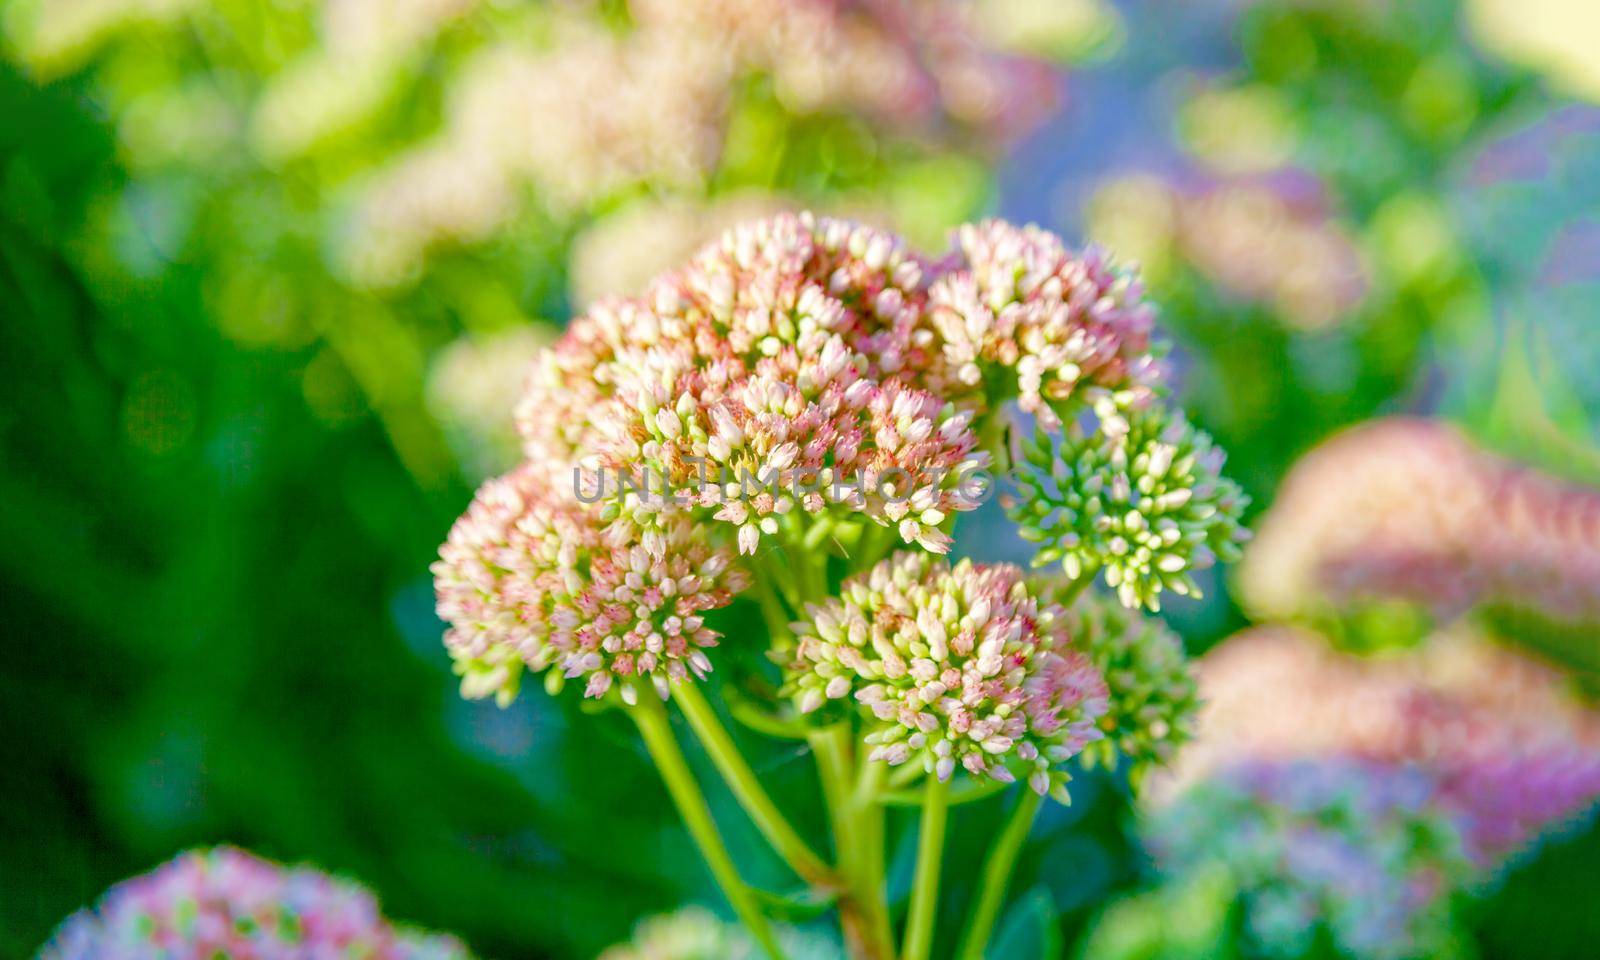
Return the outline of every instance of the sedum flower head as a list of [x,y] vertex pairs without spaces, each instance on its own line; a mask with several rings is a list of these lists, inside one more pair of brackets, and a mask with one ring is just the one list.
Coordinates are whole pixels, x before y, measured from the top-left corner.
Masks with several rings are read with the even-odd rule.
[[1248,500],[1235,483],[1220,474],[1225,454],[1177,411],[1157,406],[1132,414],[1113,429],[1087,433],[1075,425],[1059,442],[1044,434],[1027,443],[1016,474],[1019,492],[1010,514],[1025,538],[1041,544],[1034,565],[1059,562],[1071,581],[1101,571],[1124,605],[1158,610],[1163,589],[1185,596],[1200,595],[1191,573],[1239,557],[1239,545],[1248,535],[1239,518]]
[[733,566],[731,554],[711,548],[682,521],[664,527],[658,555],[617,540],[615,532],[604,530],[594,509],[551,490],[543,468],[532,463],[482,486],[469,510],[456,522],[433,568],[440,617],[450,625],[445,640],[462,678],[462,693],[470,698],[495,694],[503,705],[516,696],[523,670],[556,669],[548,682],[556,687],[565,679],[582,679],[586,696],[601,697],[619,680],[625,701],[636,695],[633,683],[648,680],[663,692],[668,681],[703,676],[711,667],[704,650],[716,644],[718,635],[705,624],[704,612],[726,605],[745,584],[745,572]]
[[848,510],[896,528],[903,539],[937,551],[948,549],[945,518],[976,506],[982,494],[968,480],[989,461],[970,428],[970,416],[917,384],[932,351],[914,335],[922,304],[925,264],[891,234],[829,218],[786,214],[731,230],[677,272],[662,276],[638,299],[604,302],[579,319],[531,380],[519,417],[529,459],[580,466],[630,483],[606,496],[608,516],[634,528],[655,554],[661,529],[670,516],[692,510],[734,526],[741,551],[750,552],[791,513],[801,517]]
[[[1135,782],[1141,781],[1149,769],[1167,765],[1180,747],[1193,737],[1195,714],[1199,706],[1197,679],[1179,637],[1159,619],[1144,616],[1101,594],[1087,593],[1068,606],[1065,613],[1068,633],[1106,680],[1111,705],[1099,723],[1106,737],[1086,747],[1085,760],[1112,766],[1125,759]],[[1043,600],[1062,587],[1059,581],[1047,579],[1036,583],[1035,591]]]
[[1446,423],[1394,417],[1360,425],[1326,442],[1302,459],[1289,474],[1238,574],[1243,603],[1262,618],[1293,618],[1365,600],[1395,598],[1424,605],[1445,619],[1477,607],[1506,607],[1558,623],[1580,625],[1600,621],[1600,492],[1531,470],[1478,449]]
[[[1198,495],[1186,508],[1175,491],[1158,504],[1187,538],[1159,549],[1183,554],[1155,572],[1138,569],[1142,558],[1088,557],[1134,599],[1147,599],[1159,585],[1193,590],[1185,570],[1211,562],[1211,551],[1230,552],[1239,501],[1235,487],[1212,477],[1221,457],[1177,415],[1152,409],[1160,372],[1152,351],[1150,308],[1140,302],[1137,283],[1092,251],[1075,257],[1047,231],[992,222],[962,230],[958,252],[935,262],[921,258],[892,233],[804,213],[782,214],[730,230],[679,270],[662,275],[639,297],[600,301],[536,365],[517,418],[531,460],[628,478],[612,495],[607,519],[621,519],[654,551],[662,518],[688,510],[733,524],[743,552],[796,520],[846,510],[896,528],[903,540],[940,553],[948,549],[947,521],[953,513],[974,508],[988,490],[978,477],[994,451],[981,449],[972,420],[1015,398],[1050,431],[1092,406],[1101,426],[1092,440],[1075,433],[1071,444],[1111,462],[1083,464],[1111,482],[1118,449],[1148,468],[1158,496],[1190,481]],[[1138,540],[1138,530],[1104,531],[1105,550]]]
[[[963,227],[957,233],[956,267],[946,272],[929,290],[929,323],[938,335],[950,378],[963,389],[1003,399],[1012,396],[1048,430],[1058,430],[1074,404],[1096,399],[1126,405],[1147,399],[1161,374],[1153,351],[1153,308],[1142,301],[1142,286],[1132,272],[1114,267],[1102,251],[1092,247],[1077,256],[1067,250],[1059,237],[1035,226],[1019,227],[993,220]],[[1000,394],[991,379],[1007,381]]]
[[1229,639],[1200,660],[1201,710],[1197,727],[1206,733],[1181,753],[1170,778],[1161,776],[1150,796],[1159,803],[1221,770],[1243,763],[1345,757],[1422,770],[1434,780],[1439,803],[1452,812],[1476,861],[1492,864],[1594,807],[1600,799],[1600,713],[1575,698],[1557,671],[1468,633],[1442,635],[1404,656],[1360,657],[1334,651],[1317,637],[1285,628],[1255,628]]
[[1287,958],[1305,956],[1324,937],[1344,956],[1393,959],[1442,955],[1455,935],[1451,896],[1476,877],[1449,812],[1436,803],[1435,784],[1421,772],[1356,761],[1330,760],[1240,765],[1197,785],[1147,823],[1146,842],[1165,881],[1180,882],[1201,872],[1221,870],[1236,887],[1252,955]]
[[1138,257],[1153,277],[1190,269],[1223,294],[1223,300],[1262,305],[1286,325],[1301,332],[1335,328],[1359,308],[1371,285],[1355,239],[1345,225],[1333,218],[1326,187],[1311,174],[1287,167],[1270,173],[1232,176],[1218,180],[1190,175],[1172,179],[1144,174],[1121,177],[1099,187],[1088,205],[1089,231],[1125,254]]
[[738,932],[705,908],[691,906],[666,914],[644,918],[635,925],[632,939],[612,946],[601,953],[598,960],[708,960],[719,957],[753,957],[747,940]]
[[[670,913],[645,918],[636,924],[631,940],[608,947],[597,960],[755,960],[765,954],[742,927],[722,920],[709,910],[699,906],[688,906]],[[840,955],[837,944],[824,937],[789,926],[778,926],[774,931],[784,955],[792,960],[832,960]]]
[[112,887],[94,908],[82,911],[65,921],[41,952],[41,960],[211,960],[216,957],[249,960],[337,957],[352,960],[466,960],[471,954],[451,937],[422,934],[394,927],[380,915],[376,900],[362,888],[307,867],[284,867],[231,847],[189,851],[155,870]]
[[1036,792],[1065,799],[1065,773],[1053,768],[1101,736],[1097,722],[1107,709],[1106,683],[1066,631],[1063,612],[1031,596],[1022,571],[1011,565],[983,566],[964,560],[953,566],[925,553],[901,552],[842,585],[841,596],[808,608],[808,621],[795,625],[796,641],[787,658],[788,687],[803,712],[814,712],[830,700],[852,698],[881,725],[866,738],[874,747],[870,757],[895,766],[913,760],[944,781],[960,766],[972,776],[1009,782],[1021,773]]

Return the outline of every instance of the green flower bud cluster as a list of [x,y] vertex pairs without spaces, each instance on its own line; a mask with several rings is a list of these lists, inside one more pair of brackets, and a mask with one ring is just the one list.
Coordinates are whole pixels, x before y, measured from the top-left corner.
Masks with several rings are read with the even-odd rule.
[[1015,478],[1018,491],[1009,513],[1024,538],[1041,545],[1033,565],[1059,564],[1072,582],[1104,571],[1104,579],[1125,606],[1159,610],[1162,591],[1198,597],[1201,592],[1191,573],[1240,556],[1240,546],[1248,536],[1239,519],[1248,500],[1237,485],[1220,474],[1225,454],[1176,409],[1158,406],[1105,418],[1093,433],[1076,425],[1058,441],[1042,431],[1023,443]]
[[[1113,767],[1126,760],[1131,781],[1137,786],[1151,769],[1168,765],[1179,747],[1191,739],[1199,701],[1197,680],[1179,637],[1162,621],[1128,609],[1104,594],[1089,593],[1077,599],[1061,613],[1068,634],[1106,680],[1109,694],[1109,710],[1099,721],[1106,738],[1088,744],[1081,757],[1085,765]],[[1041,599],[1051,599],[1050,580],[1060,581],[1050,576],[1034,587]]]

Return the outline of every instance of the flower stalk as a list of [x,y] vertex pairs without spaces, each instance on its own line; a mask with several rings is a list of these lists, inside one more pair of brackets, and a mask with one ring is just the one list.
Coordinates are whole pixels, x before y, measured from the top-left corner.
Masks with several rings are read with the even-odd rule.
[[1042,802],[1042,797],[1030,791],[1021,791],[1000,833],[985,860],[977,889],[977,899],[970,914],[956,953],[957,960],[983,960],[986,947],[1000,912],[1018,856],[1031,829]]
[[674,683],[672,687],[672,696],[704,749],[738,801],[765,839],[799,877],[815,887],[828,888],[836,884],[833,872],[803,839],[773,801],[698,686],[692,683]]
[[903,960],[927,960],[931,953],[938,908],[939,891],[946,826],[948,817],[948,784],[935,777],[929,777],[926,783],[919,830],[918,853],[904,941]]
[[724,843],[712,817],[706,800],[672,732],[666,711],[658,700],[648,693],[640,697],[629,711],[687,829],[735,913],[770,960],[784,960],[783,954],[755,893],[742,879]]

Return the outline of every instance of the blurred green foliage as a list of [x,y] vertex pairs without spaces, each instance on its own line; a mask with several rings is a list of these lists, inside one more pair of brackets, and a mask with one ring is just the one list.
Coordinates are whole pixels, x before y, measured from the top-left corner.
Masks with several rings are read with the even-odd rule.
[[[1237,22],[1238,64],[1216,75],[1183,75],[1187,95],[1178,112],[1178,139],[1199,176],[1223,181],[1288,171],[1306,178],[1327,220],[1344,230],[1360,259],[1359,299],[1329,323],[1301,321],[1272,300],[1240,295],[1196,265],[1196,254],[1180,252],[1169,270],[1158,270],[1152,287],[1192,364],[1185,395],[1230,457],[1231,470],[1263,508],[1289,463],[1339,426],[1415,404],[1427,381],[1434,344],[1485,336],[1486,315],[1477,265],[1449,211],[1460,165],[1507,121],[1542,101],[1537,84],[1523,72],[1491,63],[1463,42],[1456,0],[1426,0],[1398,5],[1333,2],[1250,4]],[[1306,271],[1319,265],[1295,262],[1293,251],[1268,245],[1255,252],[1261,264],[1220,264],[1224,270]],[[1194,244],[1207,244],[1202,223]],[[1223,212],[1243,220],[1250,210]]]
[[588,952],[625,927],[621,915],[675,899],[669,869],[625,850],[656,848],[681,860],[659,808],[616,801],[656,787],[649,767],[619,738],[614,760],[591,772],[577,756],[549,772],[596,791],[589,802],[614,805],[606,843],[592,842],[593,826],[560,827],[579,807],[546,808],[510,774],[468,756],[450,739],[440,707],[454,697],[440,654],[408,650],[399,623],[419,618],[432,630],[421,572],[465,488],[424,495],[371,421],[332,432],[311,415],[300,392],[297,356],[244,352],[216,333],[190,270],[111,290],[89,280],[66,239],[92,199],[87,189],[118,181],[105,130],[68,88],[41,92],[7,73],[1,94],[9,124],[0,156],[8,191],[3,239],[5,430],[5,731],[7,793],[0,952],[27,955],[56,921],[110,883],[195,842],[227,838],[285,858],[311,858],[374,881],[395,913],[440,927],[463,929],[490,950],[512,955],[532,941]]

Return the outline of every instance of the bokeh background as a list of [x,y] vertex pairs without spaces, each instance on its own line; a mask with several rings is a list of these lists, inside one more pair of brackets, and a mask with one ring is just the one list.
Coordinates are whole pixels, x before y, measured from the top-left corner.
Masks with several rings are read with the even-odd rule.
[[[784,4],[774,0],[8,0],[0,3],[0,619],[0,955],[28,956],[68,912],[187,846],[224,841],[361,878],[397,918],[458,933],[485,957],[591,957],[647,914],[714,897],[641,750],[616,716],[581,717],[571,698],[524,697],[508,709],[458,699],[432,607],[429,559],[477,482],[514,458],[509,414],[524,363],[586,302],[631,291],[729,222],[803,205],[893,226],[933,250],[951,226],[989,213],[1034,222],[1140,260],[1175,346],[1181,398],[1223,447],[1261,517],[1300,457],[1349,424],[1407,413],[1452,423],[1482,451],[1547,475],[1580,500],[1600,476],[1600,10],[1587,0],[1000,0]],[[1138,890],[1146,877],[1126,782],[1091,771],[1034,832],[1017,881],[1028,952],[1074,956],[1101,903]],[[1484,957],[1588,957],[1600,938],[1600,840],[1581,819],[1525,855],[1463,912],[1466,948]],[[1474,622],[1548,659],[1582,692],[1600,669],[1600,579],[1575,578],[1557,614],[1472,601]],[[1385,603],[1323,603],[1301,619],[1348,650],[1404,647],[1465,612],[1409,596]],[[1207,597],[1164,614],[1196,654],[1260,619],[1302,614],[1241,604],[1235,584],[1216,577]],[[804,758],[753,739],[778,793],[811,789]],[[972,552],[993,559],[1027,556],[978,519],[960,532]],[[979,808],[955,843],[974,858],[986,837]],[[742,858],[762,864],[757,838],[734,833]]]

